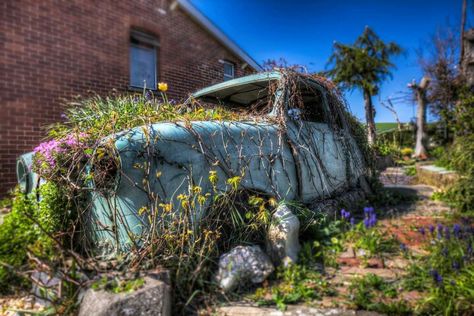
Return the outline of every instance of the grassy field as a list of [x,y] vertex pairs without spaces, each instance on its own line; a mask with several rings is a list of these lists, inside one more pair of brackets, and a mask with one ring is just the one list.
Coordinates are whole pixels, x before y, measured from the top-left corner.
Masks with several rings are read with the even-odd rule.
[[382,122],[380,123],[376,123],[376,127],[377,133],[383,133],[397,128],[397,123],[395,122]]

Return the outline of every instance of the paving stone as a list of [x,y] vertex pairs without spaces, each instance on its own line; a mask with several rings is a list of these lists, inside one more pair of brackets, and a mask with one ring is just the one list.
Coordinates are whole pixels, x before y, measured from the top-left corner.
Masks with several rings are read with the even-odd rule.
[[371,268],[351,267],[342,267],[340,272],[344,275],[351,277],[352,276],[364,276],[368,274],[374,274],[379,276],[385,279],[389,279],[392,280],[396,279],[401,275],[407,272],[397,269],[383,269]]
[[397,258],[392,258],[385,260],[385,266],[388,268],[404,269],[408,267],[410,263],[407,259],[400,257],[395,257]]
[[403,300],[411,302],[414,302],[418,300],[422,297],[421,293],[417,291],[412,291],[408,292],[403,292],[402,294]]
[[339,255],[339,258],[355,258],[355,253],[354,248],[353,248],[349,246],[346,250]]
[[239,305],[219,307],[215,311],[217,315],[234,316],[338,316],[377,316],[382,314],[371,312],[359,311],[340,309],[342,308],[328,308],[330,309],[310,307],[303,305],[288,305],[287,311],[281,311],[275,308],[265,307],[259,307]]

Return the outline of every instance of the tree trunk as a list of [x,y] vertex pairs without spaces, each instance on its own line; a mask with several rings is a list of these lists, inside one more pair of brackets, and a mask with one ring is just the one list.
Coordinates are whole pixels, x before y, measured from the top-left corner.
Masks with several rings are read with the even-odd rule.
[[463,68],[464,64],[464,57],[465,59],[464,52],[465,48],[464,47],[464,41],[466,14],[467,0],[463,0],[462,5],[461,23],[460,36],[460,49],[459,68],[462,75],[464,70]]
[[[417,122],[416,143],[414,156],[417,158],[423,159],[427,159],[427,152],[425,147],[426,137],[425,129],[426,117],[426,106],[425,99],[421,96],[417,96]],[[421,94],[420,92],[416,94]]]
[[413,87],[415,91],[417,102],[417,122],[416,143],[414,157],[421,159],[427,159],[426,140],[427,139],[425,130],[426,120],[426,106],[427,102],[426,97],[426,91],[428,87],[429,83],[429,79],[425,77],[421,80],[420,85],[414,85]]
[[372,97],[370,92],[365,90],[363,93],[365,104],[365,112],[367,127],[367,131],[368,143],[370,144],[374,144],[376,140],[376,131],[374,119],[375,115],[375,111],[372,102]]

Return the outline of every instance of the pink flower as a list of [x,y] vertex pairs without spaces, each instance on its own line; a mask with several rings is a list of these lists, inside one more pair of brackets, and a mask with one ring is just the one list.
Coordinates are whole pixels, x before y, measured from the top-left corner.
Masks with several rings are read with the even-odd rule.
[[35,154],[40,154],[39,160],[47,163],[51,169],[56,166],[56,159],[58,154],[67,152],[71,149],[81,148],[85,146],[84,138],[87,138],[88,134],[82,132],[78,134],[71,134],[60,140],[59,141],[54,139],[49,141],[44,142],[38,145],[34,150]]
[[58,153],[62,153],[65,149],[61,148],[61,143],[54,139],[49,141],[41,143],[41,144],[34,149],[34,153],[39,153],[45,161],[46,162],[52,167],[54,167],[56,163],[55,158],[54,156]]

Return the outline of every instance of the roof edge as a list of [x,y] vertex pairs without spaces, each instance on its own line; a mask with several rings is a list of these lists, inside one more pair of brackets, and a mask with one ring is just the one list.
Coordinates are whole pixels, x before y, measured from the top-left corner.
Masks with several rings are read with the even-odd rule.
[[263,68],[251,57],[224,33],[204,15],[188,0],[176,0],[180,7],[192,18],[209,32],[215,37],[227,48],[243,60],[256,71],[263,71]]

